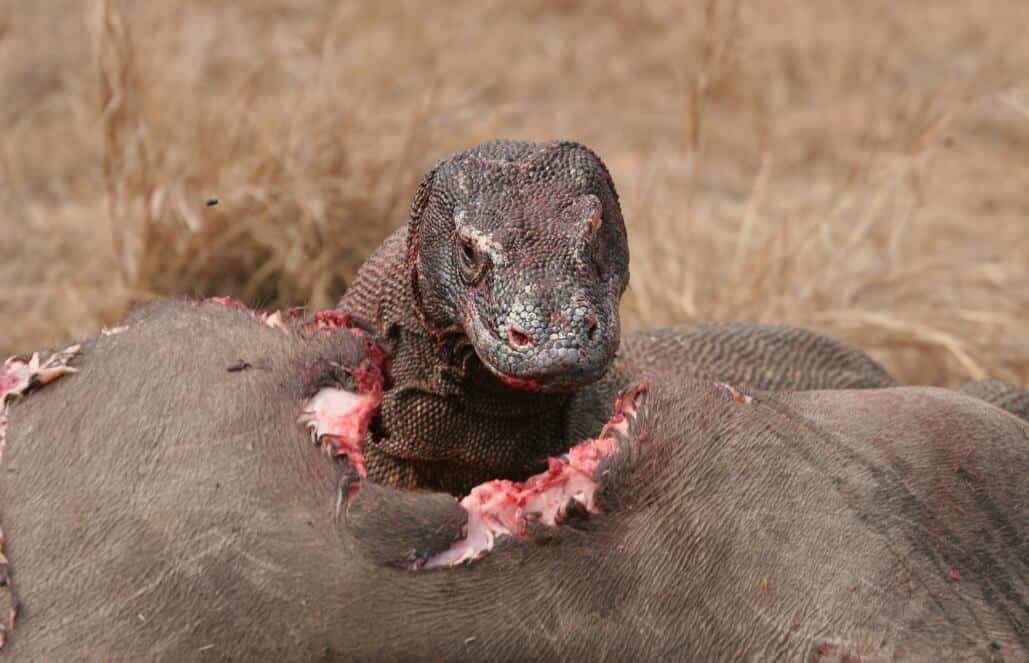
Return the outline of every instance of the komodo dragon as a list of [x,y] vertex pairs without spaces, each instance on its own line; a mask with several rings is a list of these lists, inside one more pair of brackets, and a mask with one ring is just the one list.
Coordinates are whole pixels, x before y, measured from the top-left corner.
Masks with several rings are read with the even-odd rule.
[[[382,358],[345,331],[281,333],[243,310],[171,301],[137,310],[120,331],[67,351],[8,366],[23,396],[11,402],[0,486],[0,519],[6,536],[0,606],[14,587],[22,605],[4,621],[2,660],[21,661],[605,661],[1027,661],[1029,425],[1008,413],[962,394],[928,387],[751,395],[729,387],[652,376],[649,388],[624,394],[602,436],[571,449],[530,485],[497,482],[478,487],[460,504],[448,494],[404,491],[362,481],[340,485],[347,472],[313,445],[296,420],[308,396],[332,393],[354,414],[332,423],[343,447],[361,442],[370,404],[383,389]],[[465,558],[462,548],[484,556],[452,568],[429,568]],[[558,511],[569,485],[582,496]],[[512,510],[504,496],[523,496],[525,508]]]
[[[685,377],[715,379],[760,390],[887,387],[897,384],[882,367],[856,348],[817,334],[788,327],[740,323],[685,326],[620,336],[618,305],[629,278],[629,251],[617,191],[603,162],[585,146],[571,142],[527,143],[497,139],[447,157],[430,170],[416,191],[408,225],[391,234],[361,269],[339,305],[365,321],[392,346],[395,385],[385,393],[381,415],[372,427],[368,458],[370,476],[379,482],[404,487],[425,486],[462,494],[471,486],[497,476],[520,479],[542,468],[545,457],[559,452],[574,440],[595,435],[606,418],[613,395],[643,370],[661,365]],[[975,394],[1029,413],[1023,390],[998,383]]]

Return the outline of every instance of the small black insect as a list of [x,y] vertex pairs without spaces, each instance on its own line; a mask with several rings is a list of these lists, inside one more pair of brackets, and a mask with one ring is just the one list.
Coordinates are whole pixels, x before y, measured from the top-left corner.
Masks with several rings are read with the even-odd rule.
[[240,359],[227,367],[226,370],[229,372],[239,372],[247,369],[252,367],[252,365],[244,360]]
[[208,207],[212,207],[218,205],[219,201],[219,199],[215,197],[211,197],[206,200],[206,206]]

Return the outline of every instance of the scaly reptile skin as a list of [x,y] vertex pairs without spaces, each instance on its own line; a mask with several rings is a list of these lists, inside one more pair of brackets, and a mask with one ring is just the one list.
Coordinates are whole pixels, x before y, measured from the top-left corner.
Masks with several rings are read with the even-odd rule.
[[414,309],[407,264],[406,228],[402,228],[389,237],[365,263],[341,302],[341,307],[371,323],[391,347],[393,387],[385,393],[366,452],[370,480],[405,488],[433,488],[459,494],[480,483],[500,475],[523,479],[538,469],[541,458],[560,451],[564,438],[564,418],[571,394],[521,390],[506,386],[483,367],[478,357],[456,338],[439,339],[423,325]]
[[607,404],[626,385],[639,380],[646,371],[656,369],[681,375],[686,379],[717,381],[757,391],[874,388],[896,386],[896,381],[877,363],[857,348],[823,335],[792,327],[743,322],[711,322],[637,332],[624,336],[621,350],[612,368],[602,380],[578,392],[571,407],[574,416],[569,418],[568,428],[570,440],[590,436],[608,419]]
[[339,305],[369,323],[392,346],[394,386],[386,393],[367,448],[369,477],[380,482],[405,487],[430,487],[458,493],[493,477],[524,478],[541,468],[544,457],[562,450],[567,406],[573,390],[597,380],[609,369],[620,339],[617,305],[628,281],[628,251],[618,198],[605,165],[588,148],[568,141],[536,144],[494,140],[444,159],[427,174],[415,195],[408,226],[390,236],[361,269]]
[[423,487],[462,493],[475,484],[497,477],[522,479],[542,468],[545,457],[565,450],[571,438],[595,434],[609,408],[611,393],[634,373],[651,365],[678,366],[687,375],[716,378],[754,387],[799,389],[888,386],[894,383],[881,367],[857,350],[821,336],[790,328],[740,324],[686,327],[629,335],[616,362],[619,340],[618,301],[628,282],[628,251],[618,198],[605,165],[582,145],[562,141],[539,144],[493,141],[447,157],[428,173],[416,193],[409,224],[391,235],[364,265],[339,305],[369,323],[392,346],[394,387],[387,391],[367,448],[370,479],[406,488]]
[[1029,422],[1029,392],[1016,385],[992,378],[987,378],[961,386],[959,391],[981,399],[1009,412]]

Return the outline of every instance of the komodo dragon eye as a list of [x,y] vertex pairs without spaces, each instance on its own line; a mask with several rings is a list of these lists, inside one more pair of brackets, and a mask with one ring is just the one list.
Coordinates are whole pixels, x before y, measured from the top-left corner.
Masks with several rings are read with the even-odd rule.
[[457,239],[461,275],[467,284],[471,285],[477,283],[485,273],[489,265],[488,257],[478,248],[473,240],[458,234]]
[[461,244],[463,257],[467,265],[472,266],[474,265],[476,260],[475,249],[471,242],[467,240],[462,240]]

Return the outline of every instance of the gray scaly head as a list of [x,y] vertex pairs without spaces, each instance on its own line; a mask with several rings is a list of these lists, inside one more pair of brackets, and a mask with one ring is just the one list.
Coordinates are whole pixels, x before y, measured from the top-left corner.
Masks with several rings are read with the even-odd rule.
[[628,252],[625,229],[614,184],[603,162],[587,147],[571,142],[527,143],[495,140],[444,159],[426,175],[414,199],[407,237],[407,249],[416,309],[427,328],[442,336],[455,333],[468,339],[479,360],[509,387],[538,391],[569,390],[598,380],[610,366],[620,341],[618,302],[628,283]]

